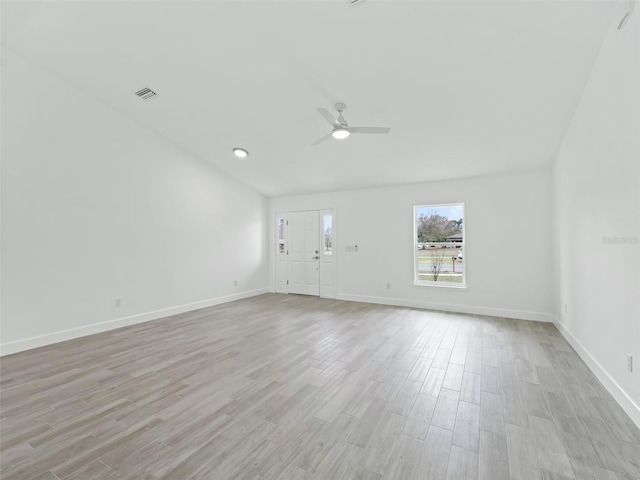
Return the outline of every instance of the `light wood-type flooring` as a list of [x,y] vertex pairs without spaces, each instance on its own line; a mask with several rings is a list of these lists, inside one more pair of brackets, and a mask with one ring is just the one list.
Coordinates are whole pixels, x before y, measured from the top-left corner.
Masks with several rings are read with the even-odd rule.
[[303,296],[269,294],[4,357],[1,361],[2,480],[246,479],[250,480],[345,479],[473,479],[616,480],[640,478],[640,432],[551,324],[328,300]]

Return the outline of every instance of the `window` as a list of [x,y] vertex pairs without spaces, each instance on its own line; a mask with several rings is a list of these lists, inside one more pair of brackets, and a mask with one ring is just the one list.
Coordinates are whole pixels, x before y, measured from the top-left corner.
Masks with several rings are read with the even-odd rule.
[[285,218],[278,218],[277,221],[277,240],[278,238],[277,253],[279,255],[283,255],[285,252]]
[[464,204],[449,204],[447,205],[428,205],[414,206],[414,283],[418,285],[427,285],[461,287],[465,286],[464,214]]
[[324,234],[323,239],[324,237],[323,246],[323,255],[332,255],[332,245],[333,241],[332,232],[332,215],[323,215],[323,230]]

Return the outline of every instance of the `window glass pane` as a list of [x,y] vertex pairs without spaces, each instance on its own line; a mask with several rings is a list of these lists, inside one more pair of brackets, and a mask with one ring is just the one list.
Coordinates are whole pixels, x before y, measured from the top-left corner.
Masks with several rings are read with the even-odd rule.
[[278,240],[277,253],[280,254],[285,254],[285,247],[284,230],[285,222],[284,218],[277,218],[277,236]]
[[332,245],[333,241],[332,234],[332,215],[323,215],[324,247],[323,251],[324,255],[332,255]]
[[449,285],[460,286],[465,284],[464,246],[464,206],[460,204],[452,204],[450,205],[426,205],[414,207],[415,215],[415,278],[417,284]]

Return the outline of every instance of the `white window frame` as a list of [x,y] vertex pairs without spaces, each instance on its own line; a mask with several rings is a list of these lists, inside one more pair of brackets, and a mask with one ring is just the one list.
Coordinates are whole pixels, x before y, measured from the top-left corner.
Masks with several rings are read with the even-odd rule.
[[[336,247],[336,213],[334,208],[319,209],[320,215],[319,221],[320,225],[320,236],[321,240],[320,251],[320,297],[325,298],[336,298],[337,260],[338,251]],[[330,254],[325,254],[324,249],[324,216],[329,214],[332,218],[331,231],[332,249]]]
[[[273,249],[274,261],[274,291],[277,293],[288,293],[289,289],[288,288],[287,272],[288,264],[287,260],[288,238],[288,212],[276,212],[274,219],[274,227],[273,231],[275,239],[275,248]],[[283,219],[284,223],[283,228],[284,252],[280,254],[279,247],[279,219]]]
[[[413,257],[414,285],[422,287],[426,286],[428,287],[453,288],[464,289],[468,288],[467,283],[467,267],[468,263],[466,243],[467,234],[466,215],[466,208],[464,202],[450,202],[452,203],[432,204],[421,204],[413,206]],[[463,210],[462,216],[463,224],[462,232],[463,236],[462,247],[464,250],[464,265],[462,283],[457,283],[428,280],[419,280],[418,271],[418,263],[417,218],[417,213],[418,209],[427,208],[451,207],[454,206],[461,206]]]

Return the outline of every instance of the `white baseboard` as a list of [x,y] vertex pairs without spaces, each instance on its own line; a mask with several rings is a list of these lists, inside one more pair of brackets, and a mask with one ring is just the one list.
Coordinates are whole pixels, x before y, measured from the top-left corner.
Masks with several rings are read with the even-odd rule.
[[594,356],[573,336],[571,332],[564,327],[554,315],[554,323],[556,327],[602,384],[620,405],[636,425],[640,428],[640,407],[602,366]]
[[544,322],[552,323],[554,319],[553,315],[549,313],[504,309],[469,305],[451,304],[432,302],[427,302],[418,300],[393,298],[389,297],[378,297],[348,294],[337,294],[336,299],[341,300],[397,306],[462,313],[492,316]]
[[134,315],[60,331],[5,343],[0,345],[0,356],[7,355],[44,346],[123,327],[146,322],[182,313],[259,295],[267,293],[267,288],[257,289],[182,305]]

